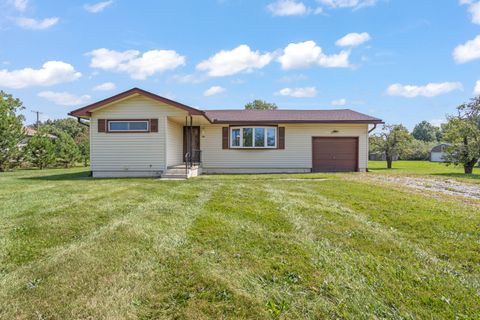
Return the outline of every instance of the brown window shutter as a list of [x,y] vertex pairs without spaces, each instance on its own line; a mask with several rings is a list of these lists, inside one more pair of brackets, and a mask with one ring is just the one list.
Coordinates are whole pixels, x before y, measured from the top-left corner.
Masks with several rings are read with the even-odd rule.
[[278,149],[285,149],[285,127],[278,127]]
[[158,119],[150,119],[150,132],[158,132]]
[[222,130],[222,149],[229,149],[229,128],[227,127],[223,127]]
[[106,119],[98,119],[98,132],[106,132]]

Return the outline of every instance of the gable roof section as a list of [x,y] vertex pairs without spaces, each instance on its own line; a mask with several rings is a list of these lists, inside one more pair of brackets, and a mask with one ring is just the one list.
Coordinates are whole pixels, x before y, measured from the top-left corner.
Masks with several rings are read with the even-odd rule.
[[91,112],[106,105],[119,101],[129,97],[133,95],[141,95],[152,99],[186,111],[193,115],[204,115],[203,111],[196,109],[172,100],[166,98],[152,93],[138,88],[134,88],[108,98],[89,105],[75,110],[68,114],[75,117],[89,117],[91,114]]
[[376,118],[354,111],[347,109],[340,109],[336,110],[209,110],[204,112],[212,123],[226,124],[231,123],[354,123],[377,124],[384,123],[381,119]]

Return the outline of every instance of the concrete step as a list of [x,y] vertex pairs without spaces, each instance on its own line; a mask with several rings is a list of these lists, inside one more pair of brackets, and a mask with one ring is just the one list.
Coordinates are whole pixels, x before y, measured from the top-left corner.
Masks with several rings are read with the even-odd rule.
[[183,174],[184,175],[173,175],[165,174],[160,177],[163,179],[174,179],[183,180],[187,179],[187,175]]
[[168,174],[186,174],[186,172],[185,168],[180,168],[178,169],[167,169],[165,173]]

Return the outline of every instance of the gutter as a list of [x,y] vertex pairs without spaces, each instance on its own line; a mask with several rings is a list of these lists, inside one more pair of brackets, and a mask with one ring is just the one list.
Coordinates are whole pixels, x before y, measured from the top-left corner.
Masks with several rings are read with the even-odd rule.
[[375,123],[372,129],[369,130],[368,133],[369,134],[374,131],[377,127],[377,124]]
[[83,122],[82,123],[82,118],[78,117],[77,118],[78,123],[85,126],[90,127],[89,123]]

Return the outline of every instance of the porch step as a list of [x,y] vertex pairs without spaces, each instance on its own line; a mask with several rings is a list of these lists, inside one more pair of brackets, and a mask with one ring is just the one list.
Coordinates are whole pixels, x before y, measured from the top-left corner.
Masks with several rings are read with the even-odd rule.
[[187,179],[187,175],[185,174],[162,174],[161,177],[163,179],[170,179],[183,180]]
[[186,171],[185,164],[178,164],[180,165],[176,165],[168,167],[167,169],[161,176],[162,179],[187,179],[191,177],[194,177],[200,174],[201,171],[199,166],[192,166],[194,167],[188,169],[188,172]]

